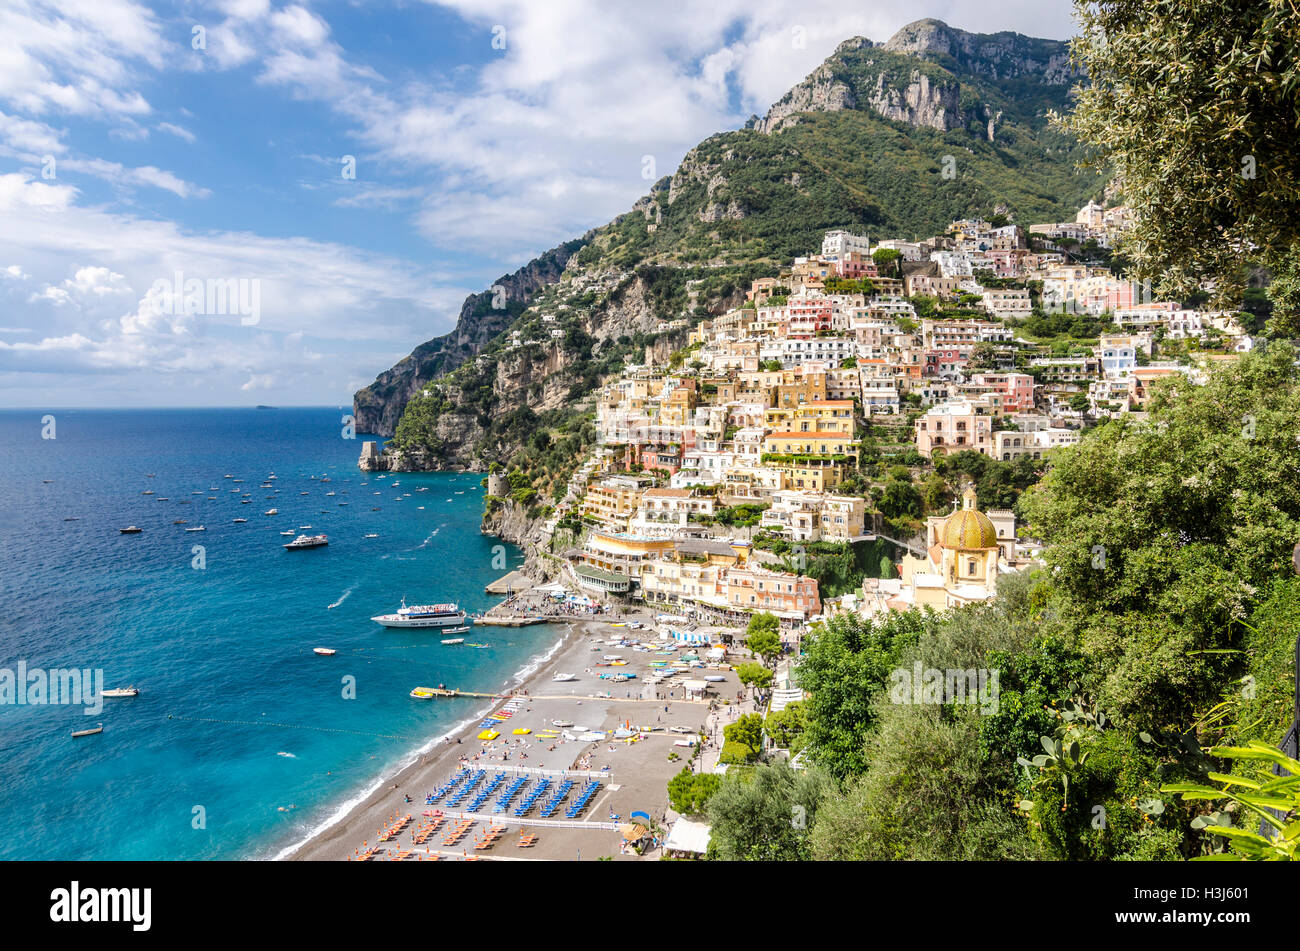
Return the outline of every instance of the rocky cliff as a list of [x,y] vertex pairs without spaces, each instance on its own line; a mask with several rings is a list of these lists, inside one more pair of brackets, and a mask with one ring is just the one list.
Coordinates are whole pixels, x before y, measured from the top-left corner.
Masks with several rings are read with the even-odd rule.
[[486,343],[507,327],[541,288],[557,281],[573,255],[585,245],[589,235],[549,250],[513,273],[500,277],[489,290],[467,296],[453,331],[418,346],[411,354],[378,376],[374,383],[354,395],[354,412],[357,432],[393,436],[403,408],[429,381],[456,368],[478,353]]

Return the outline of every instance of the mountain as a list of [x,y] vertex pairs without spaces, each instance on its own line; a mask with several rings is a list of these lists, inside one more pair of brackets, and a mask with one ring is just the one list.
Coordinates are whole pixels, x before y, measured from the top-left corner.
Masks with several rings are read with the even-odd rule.
[[594,389],[629,360],[665,359],[685,344],[692,323],[740,303],[751,279],[774,274],[794,256],[817,250],[825,230],[845,227],[877,237],[922,237],[941,233],[953,219],[1001,213],[1020,223],[1063,220],[1104,188],[1102,178],[1075,168],[1085,152],[1073,139],[1049,125],[1049,111],[1068,109],[1073,81],[1066,43],[1009,33],[971,34],[935,20],[919,20],[881,45],[860,37],[847,40],[810,75],[744,128],[711,136],[690,151],[673,174],[660,180],[628,213],[545,255],[514,274],[506,308],[492,311],[481,294],[467,298],[455,331],[423,345],[354,398],[359,430],[394,435],[388,465],[411,468],[486,468],[495,462],[529,467],[529,485],[517,487],[519,496],[558,494],[590,432],[584,423]]

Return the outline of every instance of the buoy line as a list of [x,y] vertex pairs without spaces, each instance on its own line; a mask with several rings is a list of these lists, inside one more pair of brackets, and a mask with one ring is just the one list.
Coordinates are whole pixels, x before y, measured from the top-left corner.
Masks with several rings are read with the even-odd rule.
[[409,741],[416,738],[399,735],[378,733],[340,728],[334,728],[260,720],[253,721],[213,718],[189,717],[179,715],[167,714],[167,720],[214,723],[232,725],[271,726],[290,729],[311,730],[320,732],[341,733]]

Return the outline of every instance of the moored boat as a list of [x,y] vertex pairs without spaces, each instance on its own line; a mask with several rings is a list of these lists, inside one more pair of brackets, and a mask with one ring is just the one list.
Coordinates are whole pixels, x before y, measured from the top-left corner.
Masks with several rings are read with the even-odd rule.
[[469,630],[464,613],[453,603],[407,606],[403,598],[400,608],[395,613],[371,617],[373,621],[389,628],[439,628],[448,633],[463,633]]
[[118,530],[122,534],[139,534],[143,530],[133,525],[132,525]]

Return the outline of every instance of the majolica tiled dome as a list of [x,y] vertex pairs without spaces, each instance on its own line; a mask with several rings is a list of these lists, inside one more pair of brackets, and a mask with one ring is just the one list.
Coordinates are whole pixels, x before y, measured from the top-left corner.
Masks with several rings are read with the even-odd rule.
[[977,550],[998,548],[997,531],[990,518],[974,509],[975,493],[969,488],[963,496],[964,507],[947,518],[943,524],[939,540],[942,546],[949,549],[964,550]]

